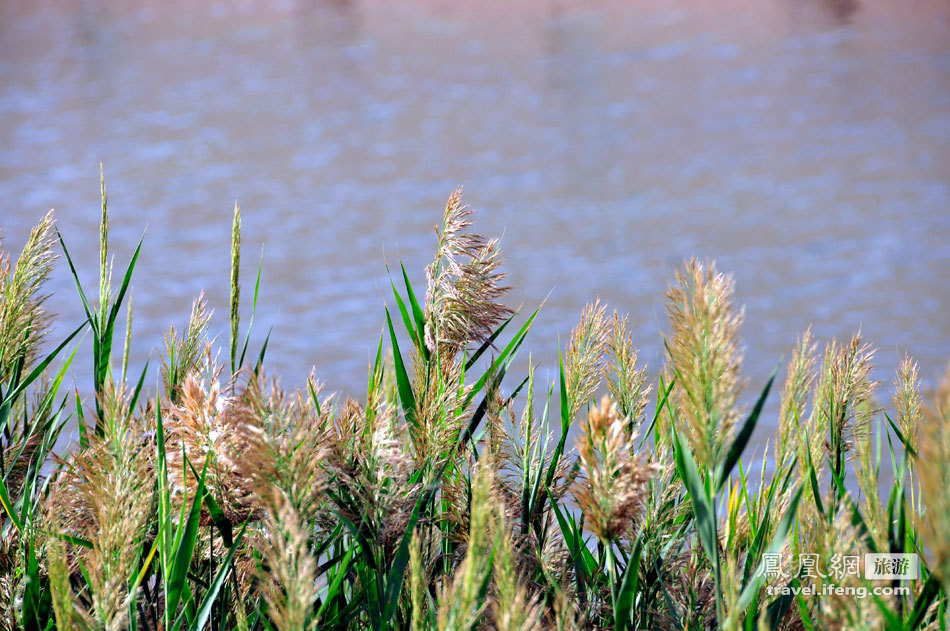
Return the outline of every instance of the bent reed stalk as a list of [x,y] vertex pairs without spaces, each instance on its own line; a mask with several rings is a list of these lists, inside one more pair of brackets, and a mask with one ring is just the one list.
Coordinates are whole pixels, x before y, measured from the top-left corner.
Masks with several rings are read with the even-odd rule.
[[[242,307],[253,324],[260,284],[260,268],[249,307],[241,303],[241,214],[235,204],[232,227],[228,347],[222,350],[210,336],[210,311],[199,294],[184,326],[168,328],[156,370],[127,375],[132,319],[131,282],[141,243],[120,277],[112,277],[105,181],[102,176],[98,301],[89,301],[51,212],[36,225],[16,263],[0,252],[0,505],[0,629],[299,630],[523,631],[601,629],[728,630],[945,629],[950,590],[950,376],[931,397],[921,393],[917,365],[907,356],[897,372],[891,409],[870,377],[873,350],[857,335],[847,343],[831,340],[820,363],[810,330],[791,346],[772,449],[753,455],[748,448],[774,380],[741,376],[741,310],[733,305],[734,280],[711,263],[687,260],[667,292],[666,363],[654,381],[639,360],[627,317],[598,302],[586,306],[560,355],[558,379],[539,384],[532,363],[520,377],[515,364],[537,314],[509,310],[499,241],[473,232],[473,214],[456,190],[448,199],[421,295],[404,267],[396,273],[364,399],[325,393],[313,374],[289,391],[267,372],[266,344],[249,354],[250,324],[242,331]],[[43,306],[58,247],[68,262],[86,317],[55,349],[40,352],[52,323]],[[867,553],[916,554],[921,560],[916,578],[878,583],[859,573],[835,574],[836,559]],[[65,386],[79,333],[92,329],[91,399]],[[840,588],[907,587],[872,597],[806,597],[800,589],[825,584]],[[125,307],[127,320],[118,378],[112,371],[117,314]],[[801,554],[815,554],[824,579],[795,572]],[[762,389],[751,407],[739,406],[740,391],[750,384]],[[65,425],[79,426],[78,441],[59,449]]]

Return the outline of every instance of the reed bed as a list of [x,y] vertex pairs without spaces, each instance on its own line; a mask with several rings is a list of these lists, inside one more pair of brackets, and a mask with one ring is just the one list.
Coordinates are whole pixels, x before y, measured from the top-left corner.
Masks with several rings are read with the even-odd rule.
[[[103,179],[98,298],[86,294],[51,212],[37,224],[17,260],[0,254],[0,504],[0,629],[152,629],[499,631],[610,629],[730,630],[945,629],[950,588],[950,374],[935,392],[921,394],[916,364],[908,357],[897,372],[891,401],[871,379],[873,351],[860,337],[828,343],[821,357],[809,331],[791,344],[774,439],[762,454],[747,447],[777,377],[743,377],[740,334],[743,313],[733,305],[733,281],[711,263],[685,262],[667,292],[666,362],[654,379],[640,363],[626,317],[596,302],[585,307],[561,354],[555,382],[538,383],[531,360],[525,375],[511,374],[538,313],[508,310],[499,241],[476,234],[459,190],[449,196],[422,292],[402,267],[392,277],[392,297],[363,398],[326,394],[314,375],[287,389],[266,369],[266,346],[249,348],[260,270],[242,328],[241,215],[234,210],[229,337],[224,362],[209,331],[210,313],[199,295],[185,325],[170,328],[153,367],[128,375],[130,325],[119,344],[118,315],[133,316],[131,284],[140,244],[119,279],[112,275],[107,197]],[[60,256],[73,274],[86,318],[65,339],[48,341],[51,319],[44,309],[44,284]],[[836,561],[869,553],[920,554],[918,577],[884,582],[834,570]],[[905,587],[904,591],[810,597],[800,590],[824,582],[843,588]],[[89,378],[95,392],[86,401],[63,381],[68,369]],[[74,366],[75,347],[82,332],[93,345],[92,366]],[[797,567],[803,554],[814,555],[823,578]],[[760,391],[751,407],[740,406],[742,388]],[[65,426],[79,427],[78,439],[63,447]]]

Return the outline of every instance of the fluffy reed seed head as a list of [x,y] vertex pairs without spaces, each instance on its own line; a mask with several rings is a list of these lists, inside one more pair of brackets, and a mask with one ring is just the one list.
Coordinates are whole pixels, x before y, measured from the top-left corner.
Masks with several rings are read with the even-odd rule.
[[638,351],[634,345],[629,328],[627,315],[621,318],[615,310],[613,318],[608,346],[610,362],[606,368],[608,387],[611,396],[617,403],[621,414],[635,424],[640,419],[646,406],[651,389],[646,383],[646,367],[638,367]]
[[362,467],[364,486],[374,516],[381,525],[380,536],[383,543],[388,545],[396,542],[404,530],[409,518],[414,500],[416,487],[409,482],[413,469],[413,462],[399,438],[395,410],[388,405],[385,409],[379,410],[374,423],[365,460]]
[[[870,419],[853,430],[853,437],[855,450],[854,465],[855,472],[863,497],[863,515],[871,536],[882,550],[886,548],[888,536],[888,518],[886,508],[881,500],[878,482],[878,470],[875,454],[875,443],[874,428],[881,425],[870,420],[874,413],[869,409],[862,412]],[[863,407],[870,408],[872,403],[866,402]]]
[[945,590],[950,591],[950,364],[946,376],[936,390],[932,404],[924,408],[927,422],[922,425],[919,446],[919,457],[916,462],[920,483],[921,494],[926,510],[917,522],[921,537],[932,560],[930,567],[941,580]]
[[[264,465],[251,457],[258,452],[254,448],[259,439],[261,420],[240,398],[224,395],[217,379],[210,378],[207,385],[198,373],[192,372],[184,380],[177,403],[169,407],[164,423],[168,470],[174,496],[179,499],[194,497],[198,484],[194,471],[201,472],[207,462],[206,485],[231,523],[239,523],[249,515],[254,505],[254,482],[248,476],[248,470],[260,471]],[[203,515],[206,524],[211,516]]]
[[268,606],[268,614],[278,631],[306,631],[315,628],[317,622],[313,615],[313,606],[318,594],[316,561],[309,549],[309,526],[294,505],[294,501],[279,489],[274,488],[266,502],[267,508],[261,540],[256,547],[262,557],[262,563],[259,570],[260,590]]
[[534,392],[536,367],[532,359],[529,355],[527,380],[524,387],[525,401],[520,420],[509,403],[507,411],[510,422],[506,425],[503,421],[500,425],[500,445],[495,445],[500,449],[499,460],[503,467],[509,471],[498,471],[503,477],[506,473],[517,474],[518,484],[531,474],[531,468],[537,468],[535,461],[547,451],[548,436],[535,418],[535,405]]
[[126,332],[123,344],[121,371],[121,383],[125,384],[127,379],[128,363],[131,345],[131,339],[133,320],[134,287],[130,284],[129,291],[126,318]]
[[173,403],[177,401],[183,381],[188,374],[200,371],[200,361],[208,343],[207,336],[212,313],[207,309],[207,302],[203,292],[193,301],[191,313],[186,331],[180,335],[173,325],[164,336],[161,371],[166,397]]
[[11,576],[5,575],[0,577],[0,630],[5,631],[11,631],[18,629],[20,617],[17,610],[19,596],[16,592],[16,587]]
[[328,415],[333,401],[325,398],[319,410],[312,397],[319,397],[321,385],[311,383],[310,389],[313,395],[297,390],[291,393],[284,392],[274,380],[266,390],[263,374],[251,377],[239,399],[250,411],[251,422],[245,425],[249,433],[247,451],[241,461],[239,478],[248,480],[252,488],[266,496],[272,486],[281,490],[304,520],[312,519],[327,485],[325,467],[328,455],[329,423]]
[[451,451],[466,420],[464,407],[469,389],[463,382],[463,362],[443,361],[440,357],[440,370],[430,370],[430,366],[419,356],[415,354],[412,365],[415,388],[415,399],[414,424],[409,426],[409,433],[413,448],[413,455],[418,464],[443,458]]
[[554,597],[554,614],[553,629],[556,631],[579,631],[582,627],[578,610],[574,600],[570,596],[564,589],[557,588]]
[[[53,428],[58,424],[59,418],[48,403],[54,387],[53,380],[46,375],[41,375],[33,385],[32,396],[28,395],[18,396],[9,409],[9,423],[5,428],[3,438],[0,445],[0,461],[7,491],[11,498],[19,497],[24,483],[39,461],[44,460],[49,453],[50,447],[46,440],[47,433],[57,431]],[[2,545],[0,545],[0,557],[2,557]]]
[[588,520],[590,528],[599,539],[607,544],[615,542],[635,524],[647,493],[646,487],[653,469],[632,453],[631,446],[635,437],[629,433],[626,419],[620,417],[615,403],[605,396],[598,407],[591,409],[577,441],[577,445],[583,477],[574,485],[574,496]]
[[494,530],[493,573],[494,586],[492,608],[493,618],[496,631],[539,631],[543,630],[542,619],[542,607],[537,596],[531,593],[524,584],[517,563],[517,558],[503,510],[495,510]]
[[406,527],[420,486],[410,480],[414,467],[412,458],[404,443],[395,408],[382,400],[370,418],[357,402],[349,399],[339,414],[327,443],[329,450],[327,466],[331,473],[337,511],[360,527],[367,539],[377,542],[388,553],[393,553]]
[[[865,631],[886,629],[885,620],[873,598],[856,598],[852,595],[838,593],[812,600],[811,615],[817,629]],[[807,552],[817,554],[821,565],[826,568],[837,557],[838,561],[849,556],[858,556],[863,561],[864,554],[870,552],[865,541],[852,522],[850,510],[842,509],[836,513],[831,524],[824,520],[817,520],[807,525],[800,521],[801,526],[817,529],[816,537],[810,541]],[[848,573],[840,577],[830,572],[825,578],[813,576],[801,579],[804,584],[820,589],[822,584],[830,583],[838,587],[854,589],[862,587],[867,588],[874,586],[860,575]],[[895,612],[895,603],[892,596],[880,595],[877,600]]]
[[12,269],[9,254],[0,250],[0,345],[0,382],[7,382],[19,361],[24,361],[23,373],[27,372],[33,365],[37,349],[44,337],[49,319],[43,305],[47,297],[40,293],[53,268],[55,257],[52,250],[54,227],[54,212],[50,210],[32,230],[16,264]]
[[467,345],[484,341],[512,311],[499,301],[509,288],[503,285],[506,274],[500,270],[502,263],[498,241],[468,231],[472,224],[471,217],[474,212],[462,203],[461,189],[456,189],[450,196],[446,204],[441,230],[436,228],[438,238],[435,259],[426,269],[427,279],[425,344],[431,352],[438,350],[444,364],[449,361],[456,353]]
[[682,270],[676,272],[676,281],[667,292],[667,310],[673,335],[668,344],[669,378],[678,380],[670,395],[669,409],[682,424],[691,448],[700,464],[709,467],[718,461],[723,446],[730,438],[739,414],[736,403],[740,387],[741,352],[739,346],[739,330],[744,314],[733,309],[734,282],[732,277],[719,273],[713,263],[706,265],[691,259]]
[[101,206],[100,229],[100,270],[100,304],[100,315],[104,325],[108,310],[111,280],[111,266],[108,260],[108,230],[109,226],[108,209],[108,201],[104,177],[103,166],[100,162],[100,184]]
[[[801,450],[804,446],[804,434],[802,425],[807,419],[805,408],[816,377],[815,371],[816,365],[815,353],[816,347],[809,328],[802,335],[796,345],[787,369],[787,375],[782,394],[777,451],[778,463],[785,466],[789,465],[794,457],[802,454]],[[818,453],[812,455],[817,460]]]
[[428,617],[429,613],[428,600],[428,589],[429,577],[423,557],[423,549],[422,538],[417,528],[413,533],[410,545],[410,560],[409,564],[411,604],[411,631],[428,631]]
[[241,239],[241,217],[239,205],[235,202],[232,227],[231,260],[230,285],[230,357],[232,372],[236,372],[240,367],[236,366],[238,341],[240,321],[240,261]]
[[[46,517],[57,531],[79,536],[92,542],[92,549],[80,551],[91,594],[90,616],[95,622],[94,627],[111,631],[125,628],[130,603],[137,595],[130,587],[139,568],[143,539],[147,530],[155,485],[154,452],[146,444],[146,425],[129,412],[128,396],[109,381],[101,405],[103,417],[98,425],[103,428],[103,436],[92,436],[88,448],[74,455],[60,475],[53,481]],[[65,608],[67,600],[64,591],[59,603]],[[77,608],[79,617],[85,614]]]
[[874,350],[862,341],[860,333],[854,335],[848,345],[842,345],[834,340],[827,346],[818,382],[813,413],[815,417],[814,425],[816,434],[825,438],[829,459],[833,468],[841,474],[844,455],[854,447],[855,431],[865,431],[872,411],[868,404],[876,385],[870,378]]
[[451,584],[443,584],[437,618],[437,631],[473,631],[478,628],[486,605],[485,590],[492,568],[491,553],[492,491],[493,473],[490,467],[478,465],[472,487],[471,516],[466,554],[461,564],[457,567]]
[[894,384],[895,392],[892,400],[896,410],[896,420],[899,428],[911,447],[916,450],[919,444],[918,435],[922,420],[920,385],[917,363],[906,353],[898,368]]
[[565,355],[564,364],[569,413],[572,420],[584,406],[591,401],[599,388],[603,377],[603,358],[608,345],[610,330],[606,318],[606,308],[598,300],[584,307],[579,323],[572,331]]
[[[236,561],[239,593],[246,595],[256,584],[268,605],[268,614],[278,629],[311,629],[319,622],[313,616],[313,603],[317,594],[317,561],[310,547],[311,534],[317,525],[327,486],[326,474],[329,435],[327,415],[333,402],[325,397],[320,407],[314,401],[320,394],[320,384],[311,381],[306,394],[298,390],[288,394],[274,381],[268,382],[262,374],[250,375],[244,390],[224,400],[222,424],[236,426],[232,437],[219,446],[216,458],[225,462],[217,481],[223,495],[238,499],[228,516],[230,520],[262,519],[260,530],[251,537],[251,547],[264,561],[258,564],[249,553]],[[246,612],[236,603],[237,622],[244,625]]]
[[[45,542],[46,569],[49,580],[49,589],[57,631],[77,631],[92,627],[84,610],[73,591],[70,581],[71,573],[67,556],[66,544],[59,537],[49,536]],[[52,532],[59,527],[54,521],[47,525],[47,530]]]
[[[504,498],[513,512],[511,519],[522,522],[526,536],[540,538],[535,559],[544,569],[556,574],[566,552],[561,538],[526,533],[531,529],[527,524],[536,519],[544,523],[553,525],[554,516],[549,509],[539,514],[532,514],[531,507],[541,505],[540,498],[549,496],[560,502],[569,491],[578,474],[574,459],[562,457],[552,462],[559,434],[551,431],[549,420],[544,417],[537,418],[535,400],[535,365],[529,357],[527,380],[523,388],[525,403],[520,416],[515,413],[513,404],[509,401],[502,411],[507,420],[500,418],[494,434],[486,433],[491,441],[483,452],[496,459],[496,492]],[[545,478],[553,463],[554,469],[549,486],[535,482]],[[550,412],[545,404],[545,416]]]

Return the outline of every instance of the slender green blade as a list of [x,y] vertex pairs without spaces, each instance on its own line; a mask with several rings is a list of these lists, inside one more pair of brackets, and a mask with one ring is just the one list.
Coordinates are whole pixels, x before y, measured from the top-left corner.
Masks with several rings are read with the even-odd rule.
[[776,367],[762,391],[752,410],[731,445],[723,462],[717,489],[721,489],[728,480],[732,470],[748,443],[751,437],[777,373]]
[[425,329],[425,318],[424,313],[416,297],[404,265],[401,262],[400,265],[406,290],[419,338],[420,345],[427,359],[428,356],[428,348],[427,350],[424,343]]
[[22,522],[17,516],[7,488],[2,479],[0,479],[0,501],[5,512],[18,530],[22,530]]
[[92,309],[83,289],[77,272],[62,236],[57,229],[56,232],[71,272],[72,277],[83,305],[84,311],[89,322],[95,330],[97,326]]
[[792,496],[785,514],[777,526],[772,539],[766,550],[755,574],[749,583],[740,594],[738,608],[742,610],[746,609],[758,595],[761,585],[765,578],[765,555],[770,555],[778,554],[784,546],[797,515],[797,509],[804,487],[799,486]]
[[410,316],[407,308],[402,298],[399,294],[392,279],[390,279],[392,291],[396,301],[403,323],[413,342],[418,350],[424,345],[421,336],[425,333],[417,330],[413,320]]
[[256,278],[251,310],[243,344],[239,359],[236,365],[238,367],[243,367],[255,318],[260,286],[263,258],[263,245],[262,247]]
[[691,501],[701,544],[711,563],[717,564],[718,555],[718,541],[716,535],[715,517],[710,500],[706,492],[706,488],[688,445],[681,440],[678,433],[674,432],[675,456],[677,468]]
[[58,346],[39,363],[34,368],[25,379],[24,379],[11,391],[5,394],[2,404],[0,404],[0,409],[9,410],[16,398],[31,384],[37,379],[55,358],[86,325],[85,322],[76,329]]
[[186,521],[179,526],[180,531],[173,555],[174,559],[171,569],[171,575],[165,577],[166,587],[166,609],[172,616],[176,612],[186,585],[186,581],[199,530],[200,511],[205,491],[205,478],[207,467],[207,462],[199,480],[195,495]]
[[491,347],[494,342],[518,313],[513,314],[507,319],[486,339],[466,362],[466,370],[471,369],[484,352]]
[[404,364],[388,308],[385,311],[392,344],[397,384],[400,399],[407,420],[413,430],[417,430],[417,424],[415,418],[415,410],[416,404],[410,380]]
[[244,535],[249,522],[245,522],[234,541],[236,544],[231,546],[229,551],[215,577],[204,596],[202,603],[190,627],[191,631],[202,631],[209,618],[214,604],[219,594],[226,577],[231,570],[233,559],[239,546],[238,546]]
[[615,630],[624,631],[635,628],[631,616],[632,607],[639,587],[639,572],[640,558],[642,551],[642,537],[638,537],[632,554],[626,566],[617,596],[614,615],[615,621]]

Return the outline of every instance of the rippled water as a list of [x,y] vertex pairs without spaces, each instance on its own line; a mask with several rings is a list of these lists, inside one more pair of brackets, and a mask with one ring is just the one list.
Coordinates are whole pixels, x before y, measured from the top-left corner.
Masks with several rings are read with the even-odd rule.
[[[274,326],[269,360],[293,384],[314,366],[331,388],[359,394],[389,294],[385,264],[403,260],[421,285],[444,198],[460,183],[488,233],[503,233],[515,304],[532,307],[551,294],[528,345],[546,367],[585,303],[597,296],[631,315],[642,354],[654,371],[661,364],[662,295],[674,267],[691,255],[712,259],[736,275],[738,301],[747,307],[743,336],[752,391],[810,323],[821,340],[861,330],[879,347],[879,377],[886,380],[905,349],[920,359],[923,377],[935,378],[950,355],[950,6],[945,2],[831,0],[526,2],[520,6],[447,0],[397,2],[5,2],[0,7],[0,219],[8,246],[19,247],[30,225],[52,206],[90,287],[95,286],[98,163],[104,161],[114,221],[111,236],[122,266],[147,225],[145,245],[135,281],[135,361],[139,366],[169,324],[186,320],[192,298],[203,289],[216,309],[215,330],[226,340],[230,213],[237,198],[245,216],[245,296],[263,245],[264,275],[257,339]],[[65,268],[57,269],[51,302],[62,323],[76,323],[82,311]]]

